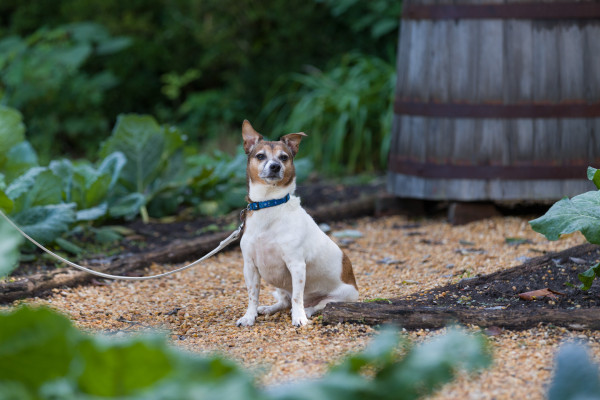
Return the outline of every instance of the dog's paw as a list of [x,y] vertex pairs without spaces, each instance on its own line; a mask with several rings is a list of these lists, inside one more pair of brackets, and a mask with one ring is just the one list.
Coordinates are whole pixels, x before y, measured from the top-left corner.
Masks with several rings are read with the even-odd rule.
[[305,314],[303,312],[302,315],[300,315],[292,316],[292,324],[297,327],[300,327],[308,324],[308,320]]
[[273,314],[272,307],[270,306],[259,306],[257,309],[258,314],[261,315],[268,315]]
[[240,327],[243,326],[250,326],[254,325],[255,321],[255,316],[244,315],[244,316],[237,321],[236,326]]

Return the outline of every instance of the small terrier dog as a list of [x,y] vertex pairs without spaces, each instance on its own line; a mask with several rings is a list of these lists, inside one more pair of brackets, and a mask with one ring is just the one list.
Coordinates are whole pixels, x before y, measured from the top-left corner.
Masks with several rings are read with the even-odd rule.
[[[291,307],[292,324],[299,327],[308,323],[307,318],[324,308],[327,303],[357,301],[358,290],[350,260],[343,252],[317,225],[301,206],[299,197],[294,196],[296,181],[293,160],[298,151],[301,139],[307,135],[303,133],[293,133],[285,135],[278,141],[264,141],[262,135],[255,131],[249,122],[244,120],[242,130],[245,151],[248,156],[247,167],[247,182],[249,207],[246,212],[244,231],[240,244],[244,262],[244,275],[249,297],[249,303],[245,315],[237,321],[237,326],[252,326],[258,314],[273,314]],[[260,277],[277,288],[273,294],[278,302],[269,306],[259,306]]]

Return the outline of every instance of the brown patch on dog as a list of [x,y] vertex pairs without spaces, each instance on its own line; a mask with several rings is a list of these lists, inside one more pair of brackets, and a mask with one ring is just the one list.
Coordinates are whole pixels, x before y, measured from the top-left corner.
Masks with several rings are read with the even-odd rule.
[[246,154],[249,154],[252,149],[256,146],[256,144],[263,140],[263,136],[256,131],[252,126],[248,120],[244,120],[242,128],[242,134],[244,141],[244,149]]
[[325,295],[313,295],[313,296],[309,298],[304,300],[304,306],[305,308],[317,306],[315,305],[319,304],[323,299],[324,301],[327,297],[326,293]]
[[353,285],[358,291],[357,285],[353,271],[352,264],[350,260],[347,255],[343,252],[342,264],[342,268],[341,279],[344,283]]
[[291,133],[281,137],[281,142],[282,142],[287,146],[290,148],[293,157],[297,154],[302,137],[306,137],[307,136],[304,132],[300,132],[298,133]]

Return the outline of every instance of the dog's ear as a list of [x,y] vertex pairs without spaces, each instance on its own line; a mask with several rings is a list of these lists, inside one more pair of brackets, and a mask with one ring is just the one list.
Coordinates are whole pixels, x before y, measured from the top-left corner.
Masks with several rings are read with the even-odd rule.
[[295,156],[297,154],[302,137],[306,137],[307,136],[304,132],[300,132],[298,133],[294,133],[288,134],[282,137],[281,136],[281,141],[287,145],[290,149],[292,152],[292,156]]
[[244,142],[244,149],[246,154],[249,154],[254,146],[264,138],[256,131],[254,129],[248,120],[244,120],[242,128],[242,134]]

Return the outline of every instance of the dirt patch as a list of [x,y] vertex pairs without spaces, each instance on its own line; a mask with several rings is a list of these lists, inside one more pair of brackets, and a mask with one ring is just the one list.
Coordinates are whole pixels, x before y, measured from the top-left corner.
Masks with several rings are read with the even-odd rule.
[[[402,298],[376,301],[371,304],[348,304],[332,305],[324,311],[324,322],[356,321],[371,324],[394,322],[408,329],[441,328],[452,320],[482,326],[496,326],[518,329],[530,328],[540,323],[545,323],[577,329],[600,329],[600,284],[596,281],[588,291],[579,290],[578,275],[600,261],[600,246],[590,245],[580,245],[558,253],[553,253],[530,260],[521,265],[487,275],[463,278],[459,282],[430,290],[418,292]],[[486,252],[481,248],[461,248],[461,252]]]

